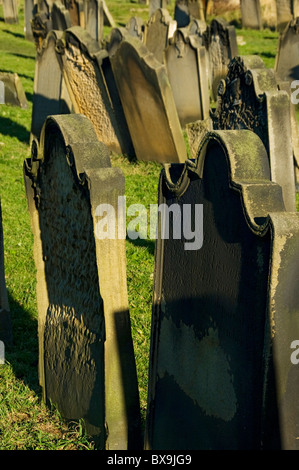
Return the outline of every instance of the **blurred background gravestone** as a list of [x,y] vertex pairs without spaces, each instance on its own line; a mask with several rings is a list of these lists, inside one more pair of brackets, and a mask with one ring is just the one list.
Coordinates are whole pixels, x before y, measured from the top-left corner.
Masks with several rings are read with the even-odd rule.
[[261,29],[262,27],[261,9],[260,4],[260,0],[240,0],[241,7],[242,25],[243,28],[257,29]]
[[14,23],[18,23],[19,19],[18,18],[18,1],[16,0],[3,0],[2,2],[4,19],[5,23],[9,23],[13,24]]

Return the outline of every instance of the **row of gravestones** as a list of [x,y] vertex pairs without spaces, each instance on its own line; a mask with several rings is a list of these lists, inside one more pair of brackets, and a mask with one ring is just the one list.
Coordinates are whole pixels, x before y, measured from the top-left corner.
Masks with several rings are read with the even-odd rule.
[[[271,27],[275,27],[278,31],[282,32],[288,23],[299,15],[299,0],[271,0],[267,2],[263,2],[263,0],[240,0],[240,4],[242,21],[242,25],[244,28],[261,29],[264,23]],[[264,19],[262,13],[262,6],[264,9]],[[268,21],[270,16],[273,21]]]
[[[165,9],[158,9],[145,28],[138,28],[137,18],[132,18],[126,28],[113,28],[103,48],[79,25],[63,31],[53,31],[48,34],[37,54],[33,103],[32,128],[32,139],[38,139],[43,123],[48,115],[76,112],[87,116],[95,127],[98,139],[114,151],[143,160],[165,162],[184,162],[188,156],[183,131],[187,139],[190,149],[189,155],[193,155],[202,136],[217,126],[224,129],[243,128],[253,130],[262,136],[271,159],[273,180],[282,186],[287,210],[295,210],[295,191],[294,168],[298,169],[298,128],[294,109],[287,92],[283,88],[291,90],[285,77],[277,79],[273,70],[266,69],[262,61],[256,58],[252,63],[253,75],[246,73],[247,66],[231,60],[238,55],[235,30],[221,19],[212,21],[209,26],[201,21],[194,20],[185,28],[176,28],[176,24]],[[229,69],[239,67],[247,77],[244,90],[238,80],[233,80],[228,73]],[[267,113],[271,122],[270,136],[264,131],[265,127],[260,121]],[[214,114],[210,110],[210,96],[219,103]],[[287,46],[279,55],[290,57]],[[287,127],[284,133],[277,132],[281,126]],[[281,158],[282,148],[286,157]]]
[[[289,94],[278,87],[274,72],[265,68],[259,57],[236,57],[229,62],[218,86],[217,107],[205,118],[201,114],[190,126],[193,132],[191,155],[188,159],[169,69],[176,54],[160,62],[143,42],[116,28],[104,49],[79,26],[63,32],[53,31],[48,35],[37,57],[32,124],[32,157],[24,162],[24,176],[34,238],[34,252],[37,271],[37,296],[39,316],[39,375],[45,399],[56,404],[65,418],[84,419],[89,433],[103,449],[221,449],[298,448],[298,365],[291,360],[291,344],[299,338],[298,295],[299,215],[295,211],[294,171]],[[164,164],[159,183],[158,204],[169,208],[159,221],[156,244],[147,423],[144,444],[142,439],[137,377],[132,343],[126,281],[125,240],[97,237],[98,206],[108,203],[115,211],[116,233],[124,233],[123,218],[119,216],[118,197],[124,195],[124,178],[120,169],[111,168],[109,151],[135,152],[140,159],[157,160]],[[177,237],[171,223],[168,237],[164,237],[165,219],[174,210],[191,206],[192,227],[198,227],[198,207],[203,207],[202,244],[197,250],[186,250],[185,222],[180,212],[183,237]],[[181,30],[174,44],[178,59],[186,58],[194,46]],[[197,90],[201,87],[186,82],[189,76],[177,87]]]

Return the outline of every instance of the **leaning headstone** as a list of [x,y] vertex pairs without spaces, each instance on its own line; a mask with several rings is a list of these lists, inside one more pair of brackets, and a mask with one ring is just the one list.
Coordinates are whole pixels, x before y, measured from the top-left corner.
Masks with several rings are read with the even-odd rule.
[[12,323],[9,303],[5,277],[5,265],[4,252],[3,229],[2,214],[1,203],[0,205],[0,342],[5,349],[7,346],[11,346],[13,342]]
[[170,39],[173,35],[177,24],[175,20],[173,20],[166,9],[162,9],[160,8],[154,13],[148,22],[145,26],[144,38],[144,42],[150,52],[152,52],[158,61],[163,62],[163,53],[165,49],[168,45]]
[[9,23],[11,24],[18,23],[18,4],[17,0],[3,0],[3,11],[4,19],[5,23]]
[[209,115],[209,85],[207,71],[207,63],[206,50],[197,35],[190,35],[182,29],[177,29],[165,51],[165,63],[178,114],[182,128],[187,124],[194,121],[207,119]]
[[278,51],[276,56],[275,69],[277,73],[281,80],[291,82],[295,80],[299,80],[299,17],[295,20],[291,20],[288,24],[283,33],[280,35],[278,47]]
[[59,0],[56,0],[53,5],[51,12],[52,24],[53,30],[63,31],[66,29],[70,28],[72,25],[71,19],[70,17],[70,13],[65,7]]
[[128,154],[131,150],[131,140],[121,106],[115,107],[115,100],[111,99],[109,91],[109,84],[107,84],[102,68],[102,61],[108,59],[108,53],[105,49],[101,49],[97,41],[90,36],[87,31],[77,26],[68,29],[59,43],[59,60],[63,71],[63,75],[73,106],[74,112],[82,114],[89,118],[93,124],[99,140],[105,144],[109,149],[119,153],[123,153]]
[[233,59],[229,65],[227,77],[221,80],[218,91],[218,101],[216,110],[212,114],[213,128],[222,130],[235,129],[248,129],[254,132],[259,136],[265,147],[269,158],[272,180],[280,185],[282,189],[285,206],[288,211],[295,211],[295,192],[291,126],[290,113],[290,102],[288,94],[284,91],[278,89],[278,84],[273,70],[266,68],[262,60],[257,56],[245,56]]
[[209,61],[209,71],[211,95],[212,100],[216,100],[218,86],[220,79],[225,77],[227,73],[229,63],[232,58],[238,55],[238,49],[236,37],[236,31],[233,25],[229,25],[222,17],[217,19],[213,19],[207,28],[204,34],[204,39],[208,53]]
[[104,17],[103,4],[101,0],[85,0],[84,4],[85,20],[85,26],[86,30],[92,38],[99,42],[103,39]]
[[47,36],[43,44],[43,48],[37,52],[35,69],[34,84],[31,127],[31,140],[35,139],[39,140],[42,127],[46,119],[49,115],[66,114],[72,112],[72,105],[62,74],[57,57],[56,46],[57,41],[62,35],[63,31],[51,31]]
[[298,293],[299,257],[299,213],[285,211],[280,186],[270,180],[270,171],[267,153],[259,137],[249,130],[219,131],[208,134],[203,141],[195,161],[188,160],[185,165],[169,165],[163,170],[160,178],[158,203],[161,213],[156,244],[148,402],[145,446],[147,450],[220,450],[299,449],[297,427],[299,419],[298,395],[299,377],[298,365],[291,361],[291,345],[299,336],[299,297]]
[[17,73],[5,73],[0,72],[0,83],[2,83],[1,87],[2,91],[1,96],[1,101],[5,104],[13,106],[17,106],[25,109],[28,108],[28,104],[24,89],[21,81]]
[[[131,335],[127,293],[125,239],[122,235],[123,231],[122,216],[118,212],[118,199],[124,196],[124,177],[120,169],[111,167],[108,148],[98,141],[93,126],[87,118],[81,115],[72,114],[65,116],[56,116],[48,118],[43,128],[40,147],[32,143],[32,158],[25,161],[24,172],[26,191],[34,239],[34,252],[37,274],[38,331],[39,337],[39,377],[45,402],[54,402],[64,419],[84,421],[87,434],[93,438],[98,448],[113,450],[141,449],[140,412],[135,362]],[[101,229],[105,209],[116,216],[108,219],[108,229]]]
[[241,0],[241,8],[242,26],[243,28],[256,29],[262,29],[262,21],[260,4],[260,0]]
[[183,136],[170,84],[165,66],[160,63],[141,41],[129,35],[119,46],[110,58],[113,72],[135,151],[137,159],[164,162],[181,162],[186,160],[186,150]]

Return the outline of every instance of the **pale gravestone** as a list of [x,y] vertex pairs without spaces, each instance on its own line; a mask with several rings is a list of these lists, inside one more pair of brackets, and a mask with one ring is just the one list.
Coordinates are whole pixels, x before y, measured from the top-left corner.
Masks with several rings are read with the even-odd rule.
[[209,61],[209,71],[211,95],[212,100],[216,100],[218,86],[220,79],[225,77],[227,73],[229,63],[232,58],[238,55],[238,49],[236,37],[236,31],[234,26],[229,25],[222,17],[217,19],[213,19],[204,34],[204,39],[208,53]]
[[5,85],[3,81],[0,81],[0,104],[5,104]]
[[241,8],[242,26],[243,28],[256,29],[262,29],[262,20],[261,13],[260,0],[241,0]]
[[2,91],[2,98],[4,98],[4,103],[8,105],[20,107],[26,109],[28,108],[28,104],[25,92],[21,81],[17,73],[10,73],[0,72],[0,81],[4,85],[1,85]]
[[158,61],[139,40],[128,35],[121,43],[110,58],[113,72],[137,158],[141,160],[164,162],[183,162],[187,157],[185,144],[170,84],[165,66]]
[[249,130],[210,132],[203,141],[195,161],[189,161],[184,165],[169,165],[161,172],[158,203],[167,205],[160,219],[156,244],[148,402],[145,444],[147,450],[167,450],[290,449],[299,449],[297,426],[299,418],[298,396],[299,376],[298,366],[291,362],[291,345],[294,339],[299,337],[299,298],[298,294],[299,256],[299,214],[285,211],[280,186],[270,181],[270,171],[267,153],[259,137]]
[[277,26],[277,13],[276,0],[260,0],[262,23],[263,28],[269,28],[272,30],[276,30]]
[[33,19],[35,13],[36,7],[35,3],[34,5],[34,0],[25,0],[24,9],[24,30],[25,38],[30,41],[33,40],[33,34],[32,29],[31,22]]
[[167,8],[169,2],[167,1],[169,0],[148,0],[149,10],[149,17],[151,18],[152,15],[155,14],[156,10],[163,8],[163,9]]
[[99,0],[85,0],[84,4],[85,24],[85,29],[93,39],[99,42],[103,39],[104,18],[103,3]]
[[142,18],[136,17],[131,17],[126,26],[127,31],[128,31],[131,36],[136,37],[142,41],[143,39],[144,33],[144,29],[145,27]]
[[281,35],[279,39],[278,50],[275,63],[275,70],[280,79],[284,81],[290,81],[299,80],[299,16],[297,19],[289,22],[287,27]]
[[218,91],[218,101],[216,110],[212,114],[213,128],[222,130],[235,129],[248,129],[256,133],[262,141],[269,157],[271,173],[271,179],[282,187],[284,203],[287,211],[295,211],[295,191],[290,108],[290,102],[288,94],[284,91],[278,90],[278,85],[273,70],[266,68],[262,60],[257,56],[246,56],[233,59],[229,66],[227,77],[221,81]]
[[[68,29],[59,44],[59,59],[64,78],[73,106],[74,112],[83,114],[90,119],[94,126],[99,140],[105,144],[109,149],[119,153],[123,153],[128,154],[132,153],[131,139],[120,103],[120,99],[118,97],[118,103],[110,96],[109,87],[113,79],[112,74],[110,74],[110,80],[107,84],[102,68],[102,62],[108,58],[108,52],[100,47],[97,41],[90,36],[87,31],[77,26]],[[114,86],[114,98],[116,94],[116,86]]]
[[148,22],[145,26],[144,39],[144,43],[150,52],[152,52],[158,61],[163,62],[163,53],[165,49],[168,45],[170,39],[173,35],[177,25],[176,21],[173,20],[166,9],[162,9],[160,8],[154,13]]
[[57,41],[62,35],[63,31],[51,31],[47,36],[44,42],[42,49],[37,51],[35,70],[31,128],[31,139],[39,139],[41,130],[45,120],[49,115],[64,114],[69,114],[73,110],[71,101],[62,74],[57,57],[56,46]]
[[[50,116],[43,127],[40,147],[32,143],[32,158],[24,162],[24,174],[26,191],[34,239],[34,253],[37,272],[37,287],[39,354],[39,377],[44,400],[54,402],[64,419],[84,421],[88,435],[92,437],[99,448],[113,450],[141,450],[140,412],[136,370],[130,326],[127,292],[125,239],[117,237],[124,227],[118,216],[118,198],[124,195],[124,177],[120,169],[111,167],[108,148],[98,141],[93,126],[87,118],[81,115]],[[108,238],[99,229],[101,208],[108,206],[115,211],[115,238]]]
[[4,19],[5,23],[11,24],[18,23],[18,4],[17,0],[3,0],[3,11]]
[[195,35],[190,35],[182,29],[175,30],[174,35],[165,51],[165,63],[178,114],[182,128],[187,124],[199,120],[206,120],[209,116],[209,87],[207,71],[207,64],[206,49],[202,44],[199,37]]

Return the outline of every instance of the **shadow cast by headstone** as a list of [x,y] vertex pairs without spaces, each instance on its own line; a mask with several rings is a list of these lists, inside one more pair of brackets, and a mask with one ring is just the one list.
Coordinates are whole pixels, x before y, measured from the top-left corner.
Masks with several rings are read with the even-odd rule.
[[9,52],[8,54],[19,58],[29,59],[35,61],[36,59],[35,55],[30,55],[18,53],[13,52]]
[[30,132],[22,125],[11,120],[11,119],[1,116],[0,117],[0,128],[1,134],[12,137],[16,137],[20,142],[24,143],[29,144],[30,136]]
[[127,241],[128,241],[137,247],[142,247],[146,248],[149,254],[153,256],[155,252],[155,242],[154,240],[142,239],[139,238],[135,239],[135,240],[128,237],[127,236]]
[[9,34],[10,34],[18,38],[25,39],[24,35],[16,32],[5,29],[4,28],[3,32]]
[[8,290],[8,294],[13,334],[13,341],[12,345],[6,347],[5,356],[7,361],[10,363],[17,378],[22,380],[28,387],[40,396],[41,392],[38,379],[38,351],[37,320],[32,313],[28,311],[16,301]]

